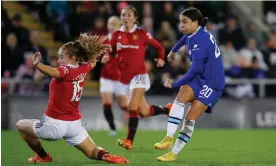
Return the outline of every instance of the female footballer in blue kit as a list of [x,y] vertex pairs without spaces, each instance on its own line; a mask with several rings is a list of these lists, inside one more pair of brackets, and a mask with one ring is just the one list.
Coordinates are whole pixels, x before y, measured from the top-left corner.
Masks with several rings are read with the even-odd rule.
[[198,9],[191,7],[182,12],[179,17],[181,30],[184,34],[183,36],[172,49],[168,56],[168,61],[172,64],[175,58],[175,54],[182,46],[186,45],[187,54],[192,64],[190,69],[183,77],[176,81],[168,80],[165,81],[164,86],[168,88],[180,88],[169,115],[167,129],[167,136],[159,143],[154,144],[156,149],[170,149],[173,144],[173,136],[184,115],[184,108],[187,103],[191,102],[191,105],[185,117],[181,131],[171,151],[162,156],[158,157],[157,160],[162,161],[174,161],[184,146],[191,137],[194,129],[195,122],[204,112],[211,113],[214,106],[218,101],[223,92],[225,84],[225,76],[220,51],[213,36],[204,28],[207,24],[207,20]]

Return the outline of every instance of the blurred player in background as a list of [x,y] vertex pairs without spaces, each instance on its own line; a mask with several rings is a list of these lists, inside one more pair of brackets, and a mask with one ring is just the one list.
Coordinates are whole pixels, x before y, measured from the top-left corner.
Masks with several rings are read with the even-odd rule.
[[[138,126],[138,116],[147,117],[162,114],[169,114],[169,109],[165,107],[156,106],[152,105],[148,105],[145,98],[145,93],[150,87],[150,80],[148,75],[146,69],[144,61],[145,55],[145,46],[149,45],[153,46],[157,50],[158,56],[155,60],[158,67],[162,67],[164,64],[164,48],[148,33],[137,26],[137,12],[135,8],[131,7],[126,7],[121,12],[121,21],[124,23],[120,30],[115,32],[112,36],[111,42],[112,52],[111,54],[113,55],[117,54],[119,62],[119,69],[121,74],[120,81],[122,83],[128,88],[129,92],[129,98],[127,110],[129,114],[128,135],[125,139],[118,140],[118,144],[123,147],[127,149],[131,149],[136,131]],[[103,59],[105,60],[109,57],[104,55]]]
[[[100,89],[102,100],[104,112],[104,115],[108,123],[111,130],[109,134],[110,135],[115,135],[116,133],[116,127],[114,122],[114,118],[112,110],[113,97],[113,93],[115,93],[116,97],[117,97],[118,103],[122,110],[126,111],[127,107],[127,87],[123,85],[123,84],[119,82],[120,74],[119,68],[118,65],[118,57],[116,56],[109,56],[109,62],[105,63],[101,71],[100,85]],[[115,16],[113,16],[108,19],[107,27],[109,32],[108,37],[105,43],[106,44],[110,44],[110,42],[112,35],[115,31],[119,30],[121,26],[121,22],[119,18]]]
[[97,56],[102,54],[110,46],[103,44],[105,37],[92,36],[85,34],[81,34],[78,41],[72,42],[68,42],[61,47],[58,52],[59,60],[58,58],[59,67],[55,68],[40,63],[41,57],[40,51],[33,56],[33,64],[39,71],[48,76],[53,78],[50,83],[50,90],[48,106],[45,113],[42,118],[42,120],[28,119],[21,120],[17,122],[16,126],[22,138],[36,154],[33,158],[28,159],[28,162],[34,163],[39,162],[51,162],[52,158],[49,153],[46,153],[39,140],[39,139],[48,140],[52,140],[65,139],[67,143],[74,146],[85,154],[88,158],[106,161],[112,163],[129,163],[126,159],[122,157],[109,154],[106,150],[96,146],[86,130],[81,124],[81,115],[79,111],[79,104],[86,76],[95,65]]
[[220,51],[213,36],[205,29],[207,22],[207,18],[202,16],[202,13],[197,9],[192,7],[183,11],[179,16],[181,31],[185,34],[172,49],[168,57],[169,62],[172,64],[175,58],[175,54],[182,46],[186,45],[187,54],[192,64],[190,69],[183,77],[176,81],[166,80],[164,86],[168,88],[180,88],[179,92],[175,100],[170,113],[169,116],[167,128],[167,136],[159,143],[154,144],[156,149],[171,149],[173,142],[173,137],[184,115],[184,108],[187,103],[191,102],[191,106],[186,114],[181,131],[171,151],[164,155],[157,158],[157,160],[164,161],[172,161],[176,160],[176,157],[191,137],[194,129],[195,122],[204,112],[211,113],[213,108],[222,95],[225,84],[225,78],[221,55]]

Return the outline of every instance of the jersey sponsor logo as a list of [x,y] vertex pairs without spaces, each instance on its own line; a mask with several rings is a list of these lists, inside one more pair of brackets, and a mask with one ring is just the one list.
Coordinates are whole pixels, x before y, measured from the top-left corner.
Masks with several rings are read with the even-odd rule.
[[117,50],[119,50],[127,48],[135,49],[139,49],[139,46],[133,45],[127,45],[119,43],[117,43]]

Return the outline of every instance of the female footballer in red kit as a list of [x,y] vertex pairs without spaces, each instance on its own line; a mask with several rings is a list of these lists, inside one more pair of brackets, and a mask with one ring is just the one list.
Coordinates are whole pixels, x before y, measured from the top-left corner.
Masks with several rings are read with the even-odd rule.
[[[113,55],[117,54],[119,62],[119,69],[121,74],[120,81],[122,83],[129,89],[129,94],[127,110],[129,114],[128,134],[127,138],[122,139],[118,140],[118,144],[123,147],[127,149],[131,149],[136,131],[138,126],[138,116],[147,117],[162,114],[169,114],[169,108],[151,105],[148,105],[145,98],[145,93],[150,87],[150,80],[148,75],[146,69],[144,62],[145,54],[145,49],[146,45],[151,45],[157,50],[158,56],[155,60],[158,67],[162,67],[164,64],[164,48],[148,33],[144,30],[139,28],[136,23],[137,21],[137,12],[135,8],[129,6],[121,11],[121,20],[123,24],[120,30],[115,32],[112,37],[111,41],[112,53]],[[108,60],[108,56],[104,56],[103,60]]]
[[48,140],[52,140],[65,139],[67,143],[75,147],[84,153],[88,158],[100,160],[112,163],[128,163],[128,160],[123,157],[112,155],[102,148],[96,146],[86,130],[81,124],[81,115],[79,111],[79,104],[86,75],[95,65],[97,56],[102,54],[110,46],[103,44],[105,38],[97,36],[92,36],[88,34],[81,34],[78,40],[74,42],[68,42],[61,47],[58,52],[59,60],[58,58],[59,67],[55,68],[40,63],[41,55],[38,51],[33,57],[33,65],[44,74],[53,78],[50,83],[50,90],[48,104],[46,111],[41,120],[29,119],[21,120],[17,122],[16,126],[22,138],[36,154],[33,158],[29,158],[28,162],[32,163],[41,162],[51,162],[52,158],[49,153],[46,153],[39,140],[39,139]]
[[[118,103],[120,107],[123,111],[126,111],[127,107],[127,88],[119,81],[120,77],[120,73],[118,65],[118,57],[116,56],[109,56],[109,62],[105,63],[102,68],[101,70],[100,85],[100,92],[101,94],[104,113],[105,118],[107,121],[111,130],[109,134],[111,136],[116,135],[116,127],[114,122],[114,118],[112,110],[113,96],[113,94],[115,94],[117,98]],[[112,35],[115,31],[119,30],[121,26],[121,22],[119,18],[116,16],[112,16],[108,19],[107,26],[109,33],[105,42],[106,44],[110,44],[111,39]]]

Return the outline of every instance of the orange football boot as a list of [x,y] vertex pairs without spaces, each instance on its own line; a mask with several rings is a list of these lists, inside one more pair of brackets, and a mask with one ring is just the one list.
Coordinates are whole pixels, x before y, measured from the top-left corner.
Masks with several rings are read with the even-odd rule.
[[119,139],[118,141],[118,145],[128,150],[131,149],[132,149],[132,141],[126,138],[124,139]]
[[41,158],[40,156],[36,154],[34,157],[28,159],[28,162],[31,163],[39,163],[52,162],[52,158],[48,152],[47,155],[45,158]]
[[109,155],[108,153],[104,155],[102,159],[102,160],[107,162],[109,163],[124,164],[129,164],[129,161],[125,158],[121,156],[118,156],[110,154]]

